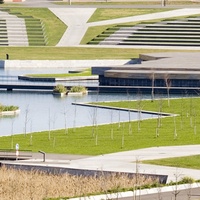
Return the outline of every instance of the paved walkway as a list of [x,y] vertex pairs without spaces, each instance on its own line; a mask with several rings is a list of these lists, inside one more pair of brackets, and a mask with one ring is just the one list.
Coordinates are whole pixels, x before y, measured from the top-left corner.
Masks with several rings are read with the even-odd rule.
[[68,27],[66,31],[60,41],[57,45],[58,46],[66,46],[79,45],[81,41],[82,38],[86,32],[88,27],[87,24],[88,19],[89,19],[96,9],[94,8],[49,8],[56,16],[60,18],[60,20],[64,22]]
[[196,155],[200,154],[200,145],[190,145],[186,146],[182,146],[160,147],[155,147],[143,149],[128,151],[96,156],[65,155],[47,154],[45,163],[42,162],[42,154],[34,154],[33,158],[32,160],[18,161],[13,162],[15,163],[29,165],[59,167],[65,168],[94,170],[103,171],[123,172],[136,173],[136,161],[140,162],[137,166],[140,173],[149,174],[164,175],[168,175],[168,179],[167,182],[179,180],[186,176],[191,177],[197,180],[200,180],[200,170],[189,169],[172,167],[160,166],[151,165],[147,164],[142,164],[141,161],[146,160],[151,160],[163,158],[168,158],[186,156]]

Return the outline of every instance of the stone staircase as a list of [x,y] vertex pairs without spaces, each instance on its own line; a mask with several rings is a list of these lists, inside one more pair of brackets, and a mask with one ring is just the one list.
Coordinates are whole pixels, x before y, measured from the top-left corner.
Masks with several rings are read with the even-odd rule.
[[10,15],[9,13],[2,11],[0,11],[0,21],[1,19],[3,23],[0,24],[0,46],[27,46],[29,45],[28,40],[25,22],[25,20],[14,15]]
[[200,17],[190,18],[192,17],[178,20],[162,21],[157,23],[145,24],[139,24],[134,26],[120,25],[108,29],[98,36],[92,40],[89,44],[112,45],[138,45],[169,46],[200,46]]
[[22,16],[21,13],[9,13],[9,10],[0,10],[0,46],[44,46],[46,45],[46,41],[45,37],[43,33],[43,28],[41,23],[39,19],[35,19],[31,16]]

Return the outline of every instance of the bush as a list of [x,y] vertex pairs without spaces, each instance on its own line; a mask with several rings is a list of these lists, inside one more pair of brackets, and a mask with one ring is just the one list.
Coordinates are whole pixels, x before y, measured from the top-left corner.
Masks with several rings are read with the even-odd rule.
[[87,89],[83,86],[73,86],[72,88],[71,86],[70,92],[79,92],[86,93],[87,91]]
[[192,178],[190,177],[185,176],[187,177],[183,177],[180,181],[181,184],[191,184],[195,182],[196,181]]
[[55,86],[53,90],[54,93],[66,93],[67,91],[66,87],[60,84],[59,84]]
[[19,109],[19,107],[17,106],[12,106],[14,105],[9,106],[5,106],[0,104],[0,112],[9,111],[15,111]]

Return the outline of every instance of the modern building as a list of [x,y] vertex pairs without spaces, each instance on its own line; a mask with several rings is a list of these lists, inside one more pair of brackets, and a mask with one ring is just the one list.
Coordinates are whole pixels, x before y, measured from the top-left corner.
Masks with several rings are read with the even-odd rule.
[[115,66],[95,67],[92,68],[92,74],[99,75],[99,85],[102,86],[126,87],[135,92],[139,90],[145,92],[152,92],[152,89],[156,93],[170,92],[177,93],[193,92],[197,93],[200,89],[200,53],[158,53],[156,54],[141,54],[138,59],[133,59],[131,64]]

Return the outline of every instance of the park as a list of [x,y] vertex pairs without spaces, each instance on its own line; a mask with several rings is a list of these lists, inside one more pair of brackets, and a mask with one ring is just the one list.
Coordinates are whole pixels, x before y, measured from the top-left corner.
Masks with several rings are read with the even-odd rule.
[[[34,68],[34,73],[29,75],[43,77],[61,77],[63,73],[40,74],[38,69],[47,68],[48,64],[57,65],[57,71],[66,62],[69,68],[86,69],[91,68],[95,75],[99,75],[103,84],[108,81],[111,87],[117,86],[118,78],[123,78],[122,83],[128,76],[131,80],[137,75],[145,74],[142,78],[151,80],[148,83],[149,90],[142,90],[143,85],[137,85],[137,89],[133,90],[129,89],[132,85],[127,85],[128,80],[124,86],[123,100],[109,99],[109,101],[97,101],[103,90],[96,91],[92,102],[81,102],[85,98],[80,97],[72,103],[77,110],[83,107],[91,108],[91,125],[82,127],[66,127],[59,129],[53,128],[56,121],[48,119],[48,112],[43,122],[51,128],[41,131],[27,131],[31,124],[29,120],[29,106],[19,107],[21,116],[24,112],[24,130],[19,134],[13,134],[15,127],[14,120],[10,125],[11,133],[0,137],[1,154],[5,153],[4,158],[11,156],[12,160],[2,160],[0,172],[3,184],[0,195],[2,199],[64,199],[76,197],[84,198],[99,194],[107,194],[96,198],[104,199],[117,197],[126,191],[131,191],[132,198],[136,199],[143,198],[136,192],[146,188],[176,185],[172,190],[172,198],[179,199],[179,184],[187,184],[188,194],[195,183],[198,189],[199,171],[199,163],[200,121],[198,77],[198,56],[189,58],[185,55],[198,55],[199,49],[198,36],[198,16],[200,12],[198,2],[184,1],[153,1],[139,4],[135,2],[105,2],[74,2],[44,2],[39,6],[27,0],[27,2],[7,3],[2,4],[1,12],[5,12],[18,18],[23,19],[27,28],[27,33],[23,32],[22,37],[27,41],[23,41],[18,37],[10,38],[17,33],[10,33],[7,38],[1,39],[2,43],[0,54],[2,71],[13,69]],[[147,35],[138,39],[139,32],[135,39],[123,39],[127,33],[127,27],[138,26],[140,31],[146,27],[147,31],[151,32],[151,28],[155,29],[155,25],[160,29],[164,26],[165,32],[177,27],[173,25],[173,21],[179,21],[178,30],[183,33],[185,25],[187,30],[184,35],[174,34],[175,40],[168,32],[168,37],[157,38],[144,40]],[[141,55],[149,57],[160,55],[169,59],[142,60],[146,66],[144,71],[138,68],[134,74],[134,67],[142,67],[142,63],[128,63],[139,59]],[[101,109],[110,109],[109,116],[111,123],[98,124],[97,115]],[[169,62],[174,63],[166,79],[166,70],[160,69],[162,65],[168,66]],[[1,91],[1,96],[15,97],[15,91]],[[143,72],[152,69],[147,63],[153,63],[157,72]],[[119,113],[122,109],[127,113],[125,121]],[[174,94],[178,89],[173,90],[174,83],[181,88],[181,92]],[[117,121],[113,121],[112,110],[117,112]],[[141,117],[144,112],[150,115],[146,120]],[[16,95],[29,95],[26,90]],[[67,101],[68,97],[64,97],[56,102]],[[62,114],[68,119],[68,113],[64,110]],[[132,113],[136,114],[135,120],[131,120]],[[173,60],[169,56],[180,55]],[[80,21],[76,21],[79,16],[83,16]],[[123,35],[118,35],[122,27]],[[190,69],[183,65],[191,64]],[[1,118],[1,124],[7,118]],[[16,146],[19,150],[19,154],[16,154]],[[26,159],[20,159],[20,150],[22,156]],[[161,44],[153,43],[156,39]],[[123,71],[123,66],[130,71]],[[164,22],[171,21],[169,26]],[[10,23],[10,31],[14,25]],[[5,30],[5,20],[2,26]],[[143,40],[143,45],[137,42]],[[82,118],[87,117],[82,112]],[[77,12],[77,16],[70,12]],[[102,77],[102,68],[105,77]],[[102,39],[108,43],[102,43]],[[160,86],[163,90],[157,90]],[[91,173],[95,176],[87,176]],[[87,96],[91,95],[89,90]],[[160,73],[162,78],[158,78]]]

